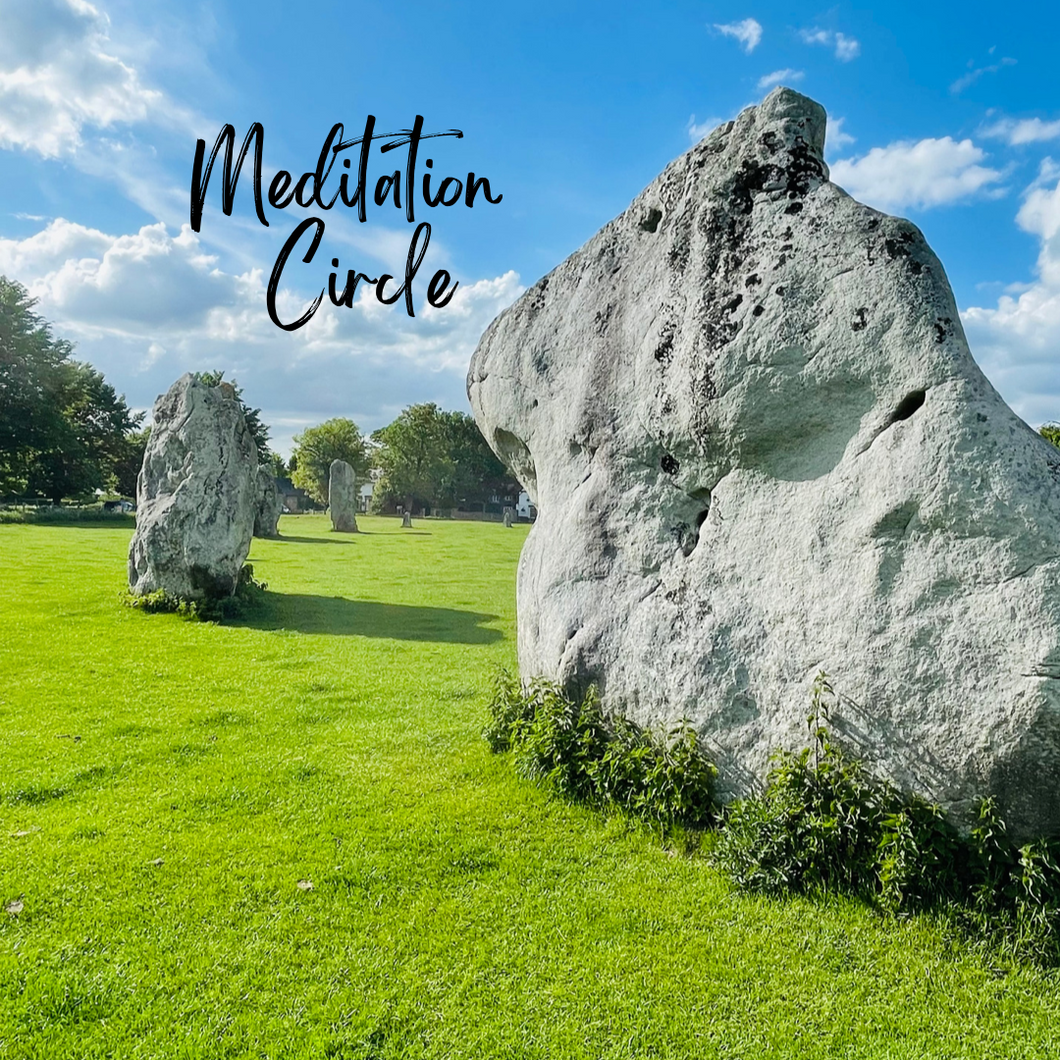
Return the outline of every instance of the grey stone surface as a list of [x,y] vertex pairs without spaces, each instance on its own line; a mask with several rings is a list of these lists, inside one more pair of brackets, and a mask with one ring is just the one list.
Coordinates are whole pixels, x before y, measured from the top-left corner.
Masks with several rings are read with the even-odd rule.
[[161,589],[184,599],[232,595],[250,547],[258,496],[256,448],[230,384],[209,388],[188,372],[155,402],[151,433],[137,485],[137,527],[129,551],[129,587],[134,593],[143,594]]
[[789,89],[779,89],[679,157],[614,220],[491,323],[472,358],[467,387],[479,426],[539,507],[517,571],[520,671],[577,685],[597,681],[605,702],[645,724],[691,719],[716,758],[723,794],[744,794],[765,774],[772,749],[805,746],[808,696],[816,672],[826,669],[840,694],[832,726],[875,772],[942,804],[966,823],[976,795],[994,793],[1016,836],[1060,834],[1060,454],[1008,409],[971,358],[944,270],[915,225],[859,204],[827,179],[823,108]]
[[258,490],[258,497],[255,515],[253,532],[254,536],[264,538],[278,538],[278,521],[283,509],[283,500],[278,488],[275,477],[267,468],[259,466],[257,474]]
[[334,530],[344,532],[358,532],[356,517],[358,498],[355,471],[346,461],[336,460],[330,464],[329,479],[329,513]]

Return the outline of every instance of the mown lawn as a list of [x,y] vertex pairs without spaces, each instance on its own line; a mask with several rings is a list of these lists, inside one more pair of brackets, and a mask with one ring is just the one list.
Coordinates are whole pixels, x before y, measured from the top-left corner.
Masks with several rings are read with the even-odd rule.
[[853,902],[773,901],[739,895],[700,858],[676,855],[640,828],[554,801],[518,778],[480,739],[492,669],[514,663],[514,574],[525,527],[423,521],[407,532],[393,520],[364,518],[360,536],[332,535],[321,517],[284,517],[280,542],[255,541],[250,558],[270,587],[269,605],[253,618],[220,627],[122,608],[128,529],[0,525],[0,907],[0,944],[0,1058],[266,1057],[270,1058],[511,1057],[1054,1057],[1060,1055],[1060,977],[1006,963],[950,936],[932,920],[891,921]]

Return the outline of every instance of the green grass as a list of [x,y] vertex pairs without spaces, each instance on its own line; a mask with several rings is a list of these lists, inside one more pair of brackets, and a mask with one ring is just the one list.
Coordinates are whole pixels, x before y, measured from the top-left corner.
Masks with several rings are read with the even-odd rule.
[[21,914],[0,913],[0,1057],[267,1057],[271,1058],[508,1057],[1049,1057],[1060,1055],[1060,981],[1056,974],[1015,966],[948,934],[934,919],[889,920],[851,901],[773,900],[739,894],[700,857],[675,855],[643,828],[554,800],[514,775],[506,756],[491,756],[480,734],[493,667],[514,664],[514,571],[525,528],[423,521],[403,533],[394,520],[363,518],[361,536],[332,535],[320,517],[284,518],[279,541],[255,541],[250,559],[271,590],[268,606],[253,618],[220,627],[121,607],[129,530],[78,526],[0,525],[0,907],[21,898]]

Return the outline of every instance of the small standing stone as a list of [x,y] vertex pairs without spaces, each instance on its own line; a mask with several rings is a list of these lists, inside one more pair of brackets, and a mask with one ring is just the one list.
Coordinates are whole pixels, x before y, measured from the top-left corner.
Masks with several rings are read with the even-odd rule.
[[403,528],[412,528],[411,511],[406,510],[403,514],[403,518],[402,525]]
[[282,498],[278,489],[275,477],[265,467],[258,467],[258,500],[254,523],[254,536],[261,538],[278,538],[278,520],[283,508]]
[[512,507],[505,507],[503,510],[503,526],[510,529],[513,525],[514,521],[513,517],[514,513]]
[[336,460],[330,464],[329,489],[329,509],[333,530],[341,532],[358,532],[355,516],[358,496],[356,486],[356,477],[353,469],[346,461]]

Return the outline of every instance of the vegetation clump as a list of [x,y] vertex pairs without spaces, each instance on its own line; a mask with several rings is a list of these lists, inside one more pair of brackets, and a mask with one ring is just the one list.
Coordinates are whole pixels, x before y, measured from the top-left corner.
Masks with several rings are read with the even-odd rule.
[[234,595],[227,597],[208,596],[201,599],[185,599],[160,589],[144,594],[135,594],[126,589],[120,596],[124,605],[147,613],[174,613],[187,620],[220,622],[227,618],[243,617],[260,606],[269,585],[254,578],[252,564],[244,564]]
[[578,700],[550,682],[536,680],[524,691],[512,675],[503,670],[497,677],[490,705],[491,721],[483,734],[494,752],[512,751],[517,771],[528,779],[543,783],[563,798],[616,808],[664,827],[676,825],[702,829],[714,819],[715,809],[713,787],[716,770],[705,755],[693,729],[681,724],[662,734],[653,733],[624,718],[603,711],[594,687]]

